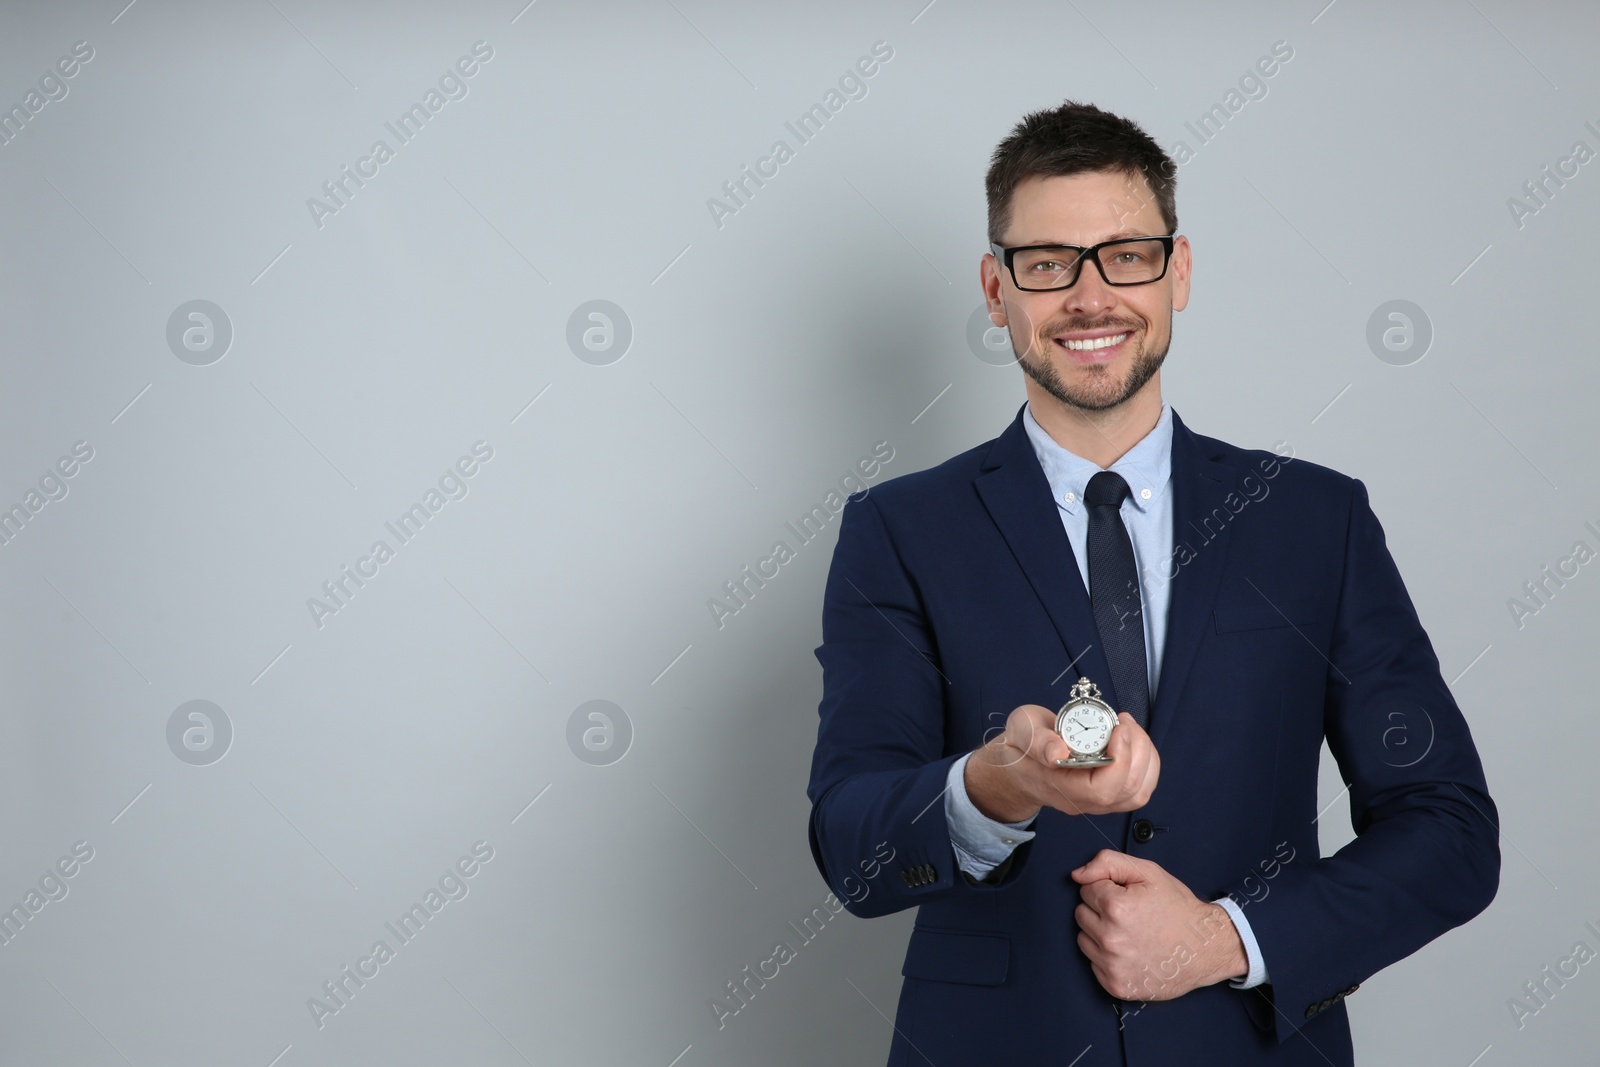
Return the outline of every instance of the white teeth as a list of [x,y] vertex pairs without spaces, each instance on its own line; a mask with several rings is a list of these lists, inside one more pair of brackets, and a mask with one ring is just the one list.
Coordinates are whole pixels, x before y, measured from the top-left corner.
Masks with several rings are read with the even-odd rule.
[[1062,339],[1062,343],[1069,349],[1085,351],[1099,349],[1112,346],[1121,342],[1128,337],[1128,332],[1087,340]]

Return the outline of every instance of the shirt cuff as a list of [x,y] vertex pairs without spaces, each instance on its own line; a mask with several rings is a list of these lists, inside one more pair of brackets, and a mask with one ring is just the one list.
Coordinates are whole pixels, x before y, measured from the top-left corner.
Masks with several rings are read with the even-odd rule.
[[1269,979],[1259,946],[1254,936],[1249,922],[1239,905],[1230,897],[1226,895],[1214,901],[1227,911],[1239,934],[1247,956],[1248,974],[1242,978],[1229,978],[1228,983],[1235,988],[1250,988],[1267,983]]
[[1037,816],[1012,824],[991,819],[976,808],[965,788],[964,774],[971,752],[950,764],[944,796],[944,807],[953,847],[960,867],[976,878],[982,879],[1007,858],[1017,846],[1033,838],[1036,832],[1027,829]]

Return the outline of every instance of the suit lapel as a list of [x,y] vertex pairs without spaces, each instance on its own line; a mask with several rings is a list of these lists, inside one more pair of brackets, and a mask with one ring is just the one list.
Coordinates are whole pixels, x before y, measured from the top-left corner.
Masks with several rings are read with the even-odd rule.
[[1058,679],[1063,704],[1068,687],[1081,675],[1093,679],[1104,688],[1109,687],[1110,673],[1101,649],[1090,601],[1048,483],[1024,428],[1020,406],[1016,418],[991,448],[974,483],[982,501],[1047,612],[1068,654],[1061,667],[1071,662],[1071,668]]
[[[1102,651],[1089,597],[1047,480],[1027,437],[1020,406],[1015,419],[990,448],[974,483],[981,500],[1044,607],[1067,652],[1072,669],[1058,679],[1064,686],[1086,675],[1110,694],[1110,673]],[[1229,541],[1231,512],[1223,502],[1238,482],[1235,468],[1212,457],[1173,410],[1172,476],[1174,532],[1172,561],[1148,561],[1143,583],[1164,580],[1173,570],[1161,670],[1155,704],[1151,711],[1152,739],[1159,748],[1178,709],[1183,684],[1189,672],[1219,584]]]
[[1144,577],[1144,582],[1160,581],[1177,569],[1171,585],[1159,683],[1151,716],[1151,737],[1159,751],[1179,710],[1183,687],[1211,614],[1231,538],[1231,520],[1235,513],[1223,503],[1235,490],[1239,472],[1231,465],[1214,458],[1173,410],[1172,444],[1173,540],[1171,561],[1156,561],[1150,568],[1155,572],[1166,562],[1165,571]]

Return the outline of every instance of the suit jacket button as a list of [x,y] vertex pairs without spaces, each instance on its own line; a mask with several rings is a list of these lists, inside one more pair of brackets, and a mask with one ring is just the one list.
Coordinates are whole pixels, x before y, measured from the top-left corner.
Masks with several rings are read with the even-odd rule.
[[1149,819],[1140,818],[1132,824],[1132,835],[1134,840],[1139,843],[1147,843],[1152,839],[1155,833],[1155,827]]

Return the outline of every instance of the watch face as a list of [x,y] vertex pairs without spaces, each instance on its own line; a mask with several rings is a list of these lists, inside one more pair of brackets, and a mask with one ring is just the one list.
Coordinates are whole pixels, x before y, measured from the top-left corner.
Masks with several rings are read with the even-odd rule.
[[1058,714],[1056,728],[1075,754],[1093,755],[1101,753],[1107,745],[1111,730],[1115,724],[1115,717],[1108,706],[1098,700],[1078,699],[1066,704]]

